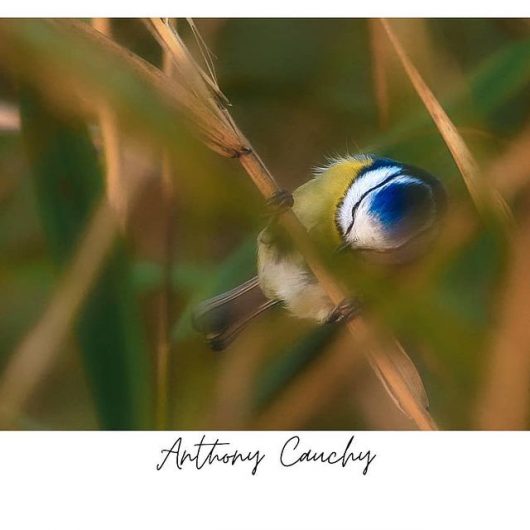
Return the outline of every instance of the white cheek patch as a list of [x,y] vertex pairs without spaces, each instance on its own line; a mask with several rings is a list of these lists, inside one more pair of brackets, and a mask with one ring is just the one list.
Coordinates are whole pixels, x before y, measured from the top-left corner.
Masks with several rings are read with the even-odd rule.
[[353,227],[347,235],[347,239],[351,245],[356,246],[360,245],[364,248],[384,248],[386,241],[386,235],[381,225],[370,213],[370,200],[368,197],[363,199],[357,208],[355,216],[355,221]]
[[[348,190],[341,206],[337,214],[337,219],[340,227],[343,234],[346,234],[352,225],[353,217],[353,208],[361,199],[365,194],[375,187],[380,186],[383,182],[402,171],[400,166],[391,165],[369,170],[354,181]],[[363,203],[358,205],[357,216],[362,212]]]
[[[411,238],[411,233],[404,234],[400,237],[390,236],[388,232],[378,219],[372,212],[372,202],[374,194],[369,191],[376,187],[380,190],[397,183],[424,185],[421,181],[416,178],[405,175],[398,175],[389,182],[380,186],[375,185],[369,188],[368,192],[361,198],[360,202],[354,204],[356,208],[353,225],[350,223],[349,230],[345,237],[351,246],[369,249],[387,250],[399,247]],[[430,226],[434,219],[434,213],[431,213],[425,224]]]

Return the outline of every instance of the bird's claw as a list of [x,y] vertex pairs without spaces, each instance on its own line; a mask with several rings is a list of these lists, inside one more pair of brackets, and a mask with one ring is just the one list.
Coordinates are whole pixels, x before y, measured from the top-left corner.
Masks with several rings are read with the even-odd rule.
[[326,321],[328,323],[334,323],[347,322],[358,316],[361,310],[361,304],[359,300],[346,298],[332,310],[328,317]]
[[266,201],[267,207],[271,215],[275,217],[281,214],[292,207],[294,203],[294,199],[292,194],[287,191],[282,189],[276,192]]

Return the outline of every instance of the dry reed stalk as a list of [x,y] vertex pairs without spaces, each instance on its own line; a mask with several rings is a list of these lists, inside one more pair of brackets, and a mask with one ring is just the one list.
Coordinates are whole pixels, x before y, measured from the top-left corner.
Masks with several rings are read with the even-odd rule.
[[[119,137],[116,118],[108,105],[99,102],[96,109],[101,129],[101,141],[105,167],[107,190],[107,199],[101,201],[94,213],[81,240],[77,251],[61,280],[46,309],[35,326],[30,331],[14,351],[0,381],[0,424],[11,425],[39,382],[51,368],[74,322],[91,287],[97,279],[99,273],[125,220],[126,212],[125,186],[122,180],[122,168]],[[95,19],[93,23],[94,28],[107,36],[110,32],[110,24],[108,19]],[[131,179],[130,183],[129,198],[133,198],[138,188],[139,179]]]
[[480,429],[495,429],[524,430],[528,427],[530,390],[530,283],[528,279],[528,271],[530,267],[530,216],[526,215],[526,219],[512,241],[510,265],[498,309],[498,321],[492,332],[493,340],[483,387],[476,408],[476,427]]
[[43,380],[58,355],[61,346],[66,339],[85,298],[97,278],[103,264],[111,249],[119,228],[114,211],[104,199],[98,206],[93,215],[71,263],[65,272],[46,309],[35,326],[30,331],[13,352],[0,380],[0,424],[7,427],[11,426],[39,381]]
[[385,392],[381,392],[379,381],[369,373],[361,372],[355,376],[355,380],[349,382],[348,392],[345,397],[350,403],[355,413],[361,417],[366,429],[375,430],[387,430],[391,431],[398,430],[415,430],[415,425],[411,420],[397,411],[392,401]]
[[[52,19],[38,22],[48,26],[52,31],[68,40],[76,41],[79,46],[86,46],[88,56],[93,49],[104,50],[111,60],[125,65],[126,69],[156,90],[170,113],[181,121],[189,120],[189,116],[193,114],[193,124],[209,147],[224,156],[231,157],[235,156],[244,148],[234,135],[226,128],[220,130],[215,126],[220,122],[212,120],[212,113],[216,116],[220,111],[215,102],[217,96],[213,95],[207,103],[188,87],[182,71],[177,72],[180,83],[170,79],[159,69],[98,31],[88,24],[74,20]],[[10,21],[0,21],[0,31],[2,35],[0,42],[0,56],[15,75],[21,75],[28,78],[46,93],[47,97],[60,107],[77,114],[81,113],[87,115],[97,111],[97,104],[103,98],[108,99],[109,103],[118,110],[122,117],[128,119],[128,109],[124,107],[123,101],[117,93],[102,86],[100,81],[94,81],[94,71],[76,71],[74,76],[64,75],[59,85],[50,81],[49,71],[54,69],[59,72],[65,71],[64,56],[56,60],[53,55],[47,55],[48,63],[33,61],[29,70],[20,69],[17,61],[27,52],[24,31],[31,31],[32,20]],[[69,59],[67,58],[66,72],[71,73]],[[90,97],[79,98],[80,93]],[[91,68],[95,68],[94,63],[89,63]],[[139,123],[134,125],[139,131]]]
[[[123,227],[125,226],[127,217],[127,192],[123,177],[121,155],[119,132],[116,116],[108,104],[103,101],[99,101],[97,110],[99,126],[100,127],[106,176],[106,193],[109,204],[115,209],[117,217]],[[98,31],[111,39],[111,23],[109,18],[96,18],[92,20],[92,26]]]
[[[476,406],[476,427],[484,429],[505,429],[526,428],[530,407],[528,391],[530,387],[530,367],[525,347],[530,341],[524,339],[527,328],[528,317],[526,309],[529,296],[524,272],[530,261],[527,253],[528,239],[528,227],[524,227],[516,235],[511,245],[512,262],[504,285],[503,300],[497,311],[497,334],[491,347],[490,358]],[[530,173],[530,126],[528,126],[512,140],[503,153],[490,163],[484,174],[485,182],[492,186],[507,200],[513,200],[523,188],[528,188]],[[442,247],[454,250],[460,247],[476,233],[477,225],[465,212],[452,212],[450,219],[451,227],[447,232],[448,240]]]
[[[505,201],[512,202],[528,183],[528,178],[530,174],[530,157],[526,156],[530,150],[530,124],[511,141],[509,146],[484,169],[484,180],[486,184],[495,188]],[[450,214],[446,220],[444,228],[437,246],[444,251],[437,253],[433,252],[424,258],[421,269],[414,271],[414,282],[420,284],[434,277],[454,259],[463,247],[475,237],[480,227],[476,217],[472,216],[466,208],[458,204],[452,206]]]
[[[222,96],[216,81],[210,78],[198,67],[180,38],[170,27],[159,19],[149,19],[147,25],[164,49],[171,52],[176,69],[188,81],[183,91],[190,91],[190,100],[197,99],[197,108],[191,107],[191,112],[204,127],[204,120],[211,125],[204,130],[208,136],[208,143],[221,152],[230,153],[237,144],[243,146],[237,151],[233,152],[265,199],[269,199],[282,190],[250,144],[238,128],[223,104],[226,99]],[[382,345],[371,323],[366,319],[359,318],[347,324],[354,343],[368,344],[365,353],[370,363],[401,410],[415,421],[420,429],[435,430],[436,426],[425,406],[423,385],[419,388],[411,386],[411,381],[419,381],[419,376],[412,362],[401,348],[391,348],[388,344]],[[337,306],[347,298],[347,294],[326,269],[305,229],[292,210],[288,209],[279,215],[279,220],[291,237],[316,278],[333,303]],[[222,144],[225,138],[231,142],[226,145]],[[404,371],[412,373],[404,376]]]
[[223,105],[226,101],[215,80],[203,71],[196,63],[177,33],[171,26],[160,19],[149,19],[147,26],[162,48],[171,56],[176,77],[179,81],[179,93],[184,95],[183,99],[186,109],[194,119],[195,126],[199,128],[205,142],[215,151],[225,156],[236,157],[245,150],[245,146],[248,142],[237,128]]
[[[87,295],[97,279],[115,240],[122,229],[122,222],[118,218],[115,208],[109,204],[108,199],[102,199],[94,212],[78,245],[78,249],[62,277],[41,317],[13,352],[0,380],[0,425],[11,425],[17,421],[17,416],[41,380],[49,371],[57,358],[61,346],[66,340]],[[149,167],[143,158],[134,157],[128,162],[129,188],[128,193],[130,204],[134,203]]]
[[[527,215],[525,220],[513,240],[511,248],[511,265],[505,280],[501,303],[498,308],[496,332],[493,342],[482,387],[477,400],[476,413],[476,427],[482,429],[525,429],[529,418],[530,402],[530,353],[528,349],[530,337],[528,302],[530,295],[527,278],[527,272],[530,265],[530,254],[528,242],[530,237],[530,220]],[[502,155],[492,163],[487,173],[489,179],[506,198],[512,198],[522,187],[528,187],[530,172],[530,127],[526,127],[521,134],[516,137]]]
[[[165,150],[162,155],[162,167],[161,172],[163,200],[163,242],[162,289],[159,297],[157,341],[155,411],[155,425],[160,429],[168,428],[168,413],[169,361],[171,349],[170,331],[171,331],[172,296],[171,277],[174,234],[172,227],[174,200],[174,195],[169,154]],[[110,106],[102,101],[98,109],[98,116],[101,132],[106,171],[107,193],[108,201],[115,209],[122,226],[126,224],[128,213],[127,189],[122,169],[121,154],[117,119]],[[105,36],[112,38],[111,21],[107,18],[92,19],[92,26]],[[172,73],[172,64],[166,51],[164,55],[163,73],[171,79]]]
[[424,80],[410,59],[387,20],[381,19],[381,23],[403,67],[413,86],[426,108],[439,131],[452,155],[454,160],[460,171],[470,194],[478,210],[486,217],[492,215],[506,227],[511,221],[509,209],[500,195],[482,180],[480,170],[477,163],[457,129]]

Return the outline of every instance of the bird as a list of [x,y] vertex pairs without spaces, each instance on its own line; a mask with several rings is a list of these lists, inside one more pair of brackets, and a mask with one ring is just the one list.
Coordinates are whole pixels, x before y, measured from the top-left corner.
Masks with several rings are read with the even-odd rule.
[[311,237],[329,252],[356,252],[364,259],[395,265],[407,263],[416,259],[428,249],[439,232],[442,219],[447,208],[447,193],[440,179],[418,167],[371,154],[359,154],[333,158],[323,167],[316,168],[311,179],[296,189],[292,195],[282,190],[271,202],[276,213],[257,237],[257,275],[235,288],[202,302],[194,309],[192,319],[194,327],[203,335],[213,350],[224,350],[251,320],[274,306],[281,305],[294,317],[311,320],[318,324],[348,320],[358,314],[362,307],[361,297],[354,296],[337,306],[333,304],[308,267],[304,259],[275,221],[282,209],[290,206]]

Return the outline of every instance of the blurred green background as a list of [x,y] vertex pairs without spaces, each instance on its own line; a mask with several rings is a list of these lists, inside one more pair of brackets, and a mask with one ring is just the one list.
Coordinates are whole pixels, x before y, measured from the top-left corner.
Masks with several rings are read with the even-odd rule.
[[[212,353],[190,326],[189,315],[193,303],[248,279],[255,273],[255,236],[266,220],[261,198],[236,160],[225,160],[201,144],[186,123],[170,123],[151,95],[120,71],[88,70],[89,53],[74,42],[48,32],[44,23],[1,22],[0,50],[13,50],[0,63],[0,367],[6,367],[17,346],[42,314],[104,189],[104,171],[95,115],[79,116],[60,100],[62,91],[70,91],[69,77],[84,70],[76,82],[88,86],[81,98],[89,98],[94,86],[107,86],[123,95],[121,128],[124,177],[142,181],[142,191],[128,210],[126,228],[112,251],[64,346],[17,416],[16,429],[126,429],[155,427],[156,362],[168,224],[160,176],[163,154],[153,130],[172,137],[177,148],[172,154],[174,201],[171,207],[171,345],[167,428],[186,429],[306,428],[311,429],[406,429],[414,426],[397,411],[366,362],[337,328],[316,329],[277,310],[261,317],[224,353]],[[468,204],[464,183],[443,141],[386,40],[373,21],[357,19],[197,19],[196,23],[213,56],[219,85],[232,104],[231,114],[282,186],[293,190],[330,156],[371,152],[423,167],[447,183],[453,204]],[[530,154],[530,25],[526,19],[392,20],[396,33],[488,175],[502,186],[515,170],[518,184],[509,197],[517,219],[524,217]],[[488,422],[483,399],[489,379],[500,294],[511,265],[510,252],[492,233],[482,228],[429,279],[428,288],[409,292],[410,278],[385,314],[390,328],[399,335],[424,378],[433,416],[444,429],[527,428],[528,385],[523,393],[526,403],[507,404],[523,410],[514,424]],[[139,20],[112,20],[113,39],[159,67],[163,58],[158,45]],[[197,51],[196,43],[184,20],[177,25],[189,47]],[[530,355],[529,344],[516,344],[523,358]]]

